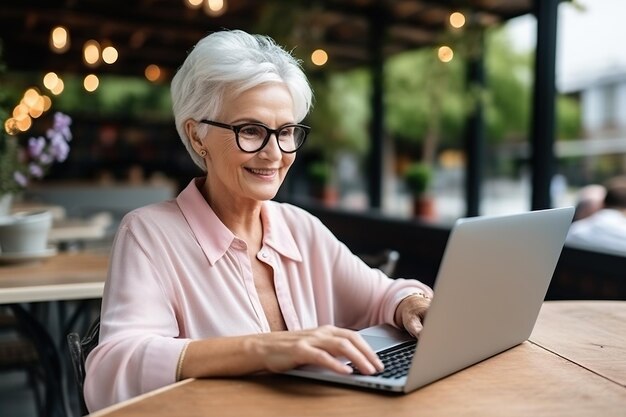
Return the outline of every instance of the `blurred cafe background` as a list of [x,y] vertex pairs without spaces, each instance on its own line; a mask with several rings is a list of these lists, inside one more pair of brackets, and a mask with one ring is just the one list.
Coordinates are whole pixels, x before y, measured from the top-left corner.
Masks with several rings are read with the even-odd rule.
[[[352,248],[363,253],[392,249],[400,251],[397,274],[418,271],[433,279],[451,224],[460,217],[509,213],[577,204],[581,188],[626,174],[626,27],[623,23],[626,7],[624,0],[134,0],[20,0],[0,4],[0,210],[5,215],[46,211],[53,212],[48,244],[34,253],[0,253],[0,271],[17,271],[21,260],[39,261],[42,268],[57,254],[91,250],[106,254],[120,218],[133,208],[174,197],[199,172],[178,139],[171,111],[169,82],[193,45],[207,33],[226,28],[270,35],[300,59],[316,94],[313,109],[304,122],[313,129],[276,199],[301,205],[317,215]],[[561,263],[564,289],[573,282],[570,272],[588,267],[601,268],[576,281],[576,290],[549,293],[554,298],[626,297],[622,254],[567,249]],[[6,379],[0,385],[0,415],[37,415],[45,406],[31,405],[30,394],[19,394],[22,380]],[[55,343],[64,345],[62,328]],[[597,285],[597,274],[607,281]]]
[[[615,0],[559,2],[558,18],[545,11],[542,26],[536,24],[533,1],[381,1],[367,0],[306,2],[226,0],[220,1],[160,0],[124,2],[59,0],[13,2],[0,8],[3,71],[2,78],[3,110],[21,123],[4,123],[3,134],[27,138],[46,128],[53,113],[60,110],[71,117],[73,138],[67,160],[51,167],[44,179],[27,186],[26,195],[52,192],[48,186],[170,183],[173,195],[197,172],[177,138],[170,109],[169,81],[191,47],[203,34],[223,28],[239,28],[271,35],[301,59],[315,89],[316,103],[306,122],[314,129],[281,193],[281,198],[326,198],[327,203],[355,210],[373,209],[404,218],[414,216],[414,196],[423,192],[410,175],[426,175],[423,187],[434,201],[429,219],[448,223],[463,215],[490,214],[572,204],[580,186],[600,182],[623,171],[625,116],[623,55],[620,51],[619,12],[626,6]],[[16,114],[28,88],[48,97],[49,107],[39,118]],[[542,163],[534,153],[550,153]],[[543,50],[536,54],[538,39]]]

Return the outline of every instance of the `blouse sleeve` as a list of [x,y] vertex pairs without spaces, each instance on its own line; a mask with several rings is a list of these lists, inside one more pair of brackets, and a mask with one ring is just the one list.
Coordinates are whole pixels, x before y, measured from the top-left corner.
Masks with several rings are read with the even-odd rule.
[[341,327],[360,329],[370,326],[385,323],[395,326],[394,318],[396,308],[402,299],[411,294],[419,292],[432,296],[432,289],[426,285],[415,279],[391,279],[378,269],[369,267],[344,244],[337,239],[319,220],[315,219],[315,232],[317,241],[322,243],[316,246],[326,248],[326,255],[330,261],[332,285],[334,294],[334,305],[336,324]]
[[188,339],[177,339],[179,332],[175,312],[159,272],[135,234],[123,222],[118,232],[112,251],[108,277],[103,296],[99,345],[89,354],[86,363],[86,377],[84,387],[85,400],[89,410],[93,411],[176,381],[177,361]]

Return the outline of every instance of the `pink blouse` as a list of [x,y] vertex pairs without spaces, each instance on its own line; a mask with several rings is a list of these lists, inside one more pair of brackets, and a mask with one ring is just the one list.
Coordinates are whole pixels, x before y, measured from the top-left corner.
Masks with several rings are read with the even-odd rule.
[[[199,178],[191,182],[176,199],[140,208],[126,215],[119,227],[113,247],[110,266],[102,303],[100,342],[87,358],[84,394],[89,410],[93,411],[140,394],[175,382],[177,363],[185,344],[194,339],[264,333],[271,331],[256,291],[245,242],[237,237],[219,220],[198,189],[205,179]],[[401,299],[419,290],[432,295],[431,289],[416,280],[390,279],[377,269],[371,269],[338,240],[316,217],[293,205],[268,201],[263,203],[261,213],[264,231],[263,244],[256,258],[272,267],[277,298],[288,330],[308,329],[327,324],[356,329],[382,323],[394,324],[395,309]]]

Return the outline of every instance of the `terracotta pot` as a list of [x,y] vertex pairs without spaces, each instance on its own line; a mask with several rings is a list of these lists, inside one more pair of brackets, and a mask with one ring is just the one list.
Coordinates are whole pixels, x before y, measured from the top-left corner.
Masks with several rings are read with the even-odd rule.
[[339,199],[337,190],[333,187],[329,186],[317,186],[313,188],[312,193],[313,197],[328,206],[333,206],[337,204]]
[[436,217],[436,209],[435,200],[432,196],[426,195],[419,196],[415,196],[413,199],[413,216],[421,218],[427,220],[434,220]]

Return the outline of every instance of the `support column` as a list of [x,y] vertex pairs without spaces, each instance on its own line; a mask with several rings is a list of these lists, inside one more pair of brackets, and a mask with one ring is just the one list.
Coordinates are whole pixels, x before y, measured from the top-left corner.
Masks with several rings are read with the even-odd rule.
[[[476,97],[474,106],[466,121],[465,136],[466,169],[465,176],[466,218],[480,215],[481,192],[483,177],[483,169],[485,162],[485,130],[483,112],[483,102],[481,97]],[[485,84],[484,57],[484,34],[482,29],[477,28],[476,47],[468,59],[467,66],[467,88],[471,90],[476,94],[480,94]]]
[[554,150],[555,136],[556,85],[555,85],[557,20],[559,0],[534,0],[535,13],[537,20],[537,42],[535,62],[535,80],[532,105],[531,148],[531,164],[532,188],[531,209],[535,210],[548,208],[552,207],[550,187],[556,166]]
[[385,28],[386,24],[384,11],[374,8],[369,19],[369,39],[371,58],[370,66],[372,77],[370,136],[370,146],[367,167],[368,189],[370,208],[378,209],[382,208],[383,166],[384,156],[383,152],[384,130],[384,60],[383,51]]

